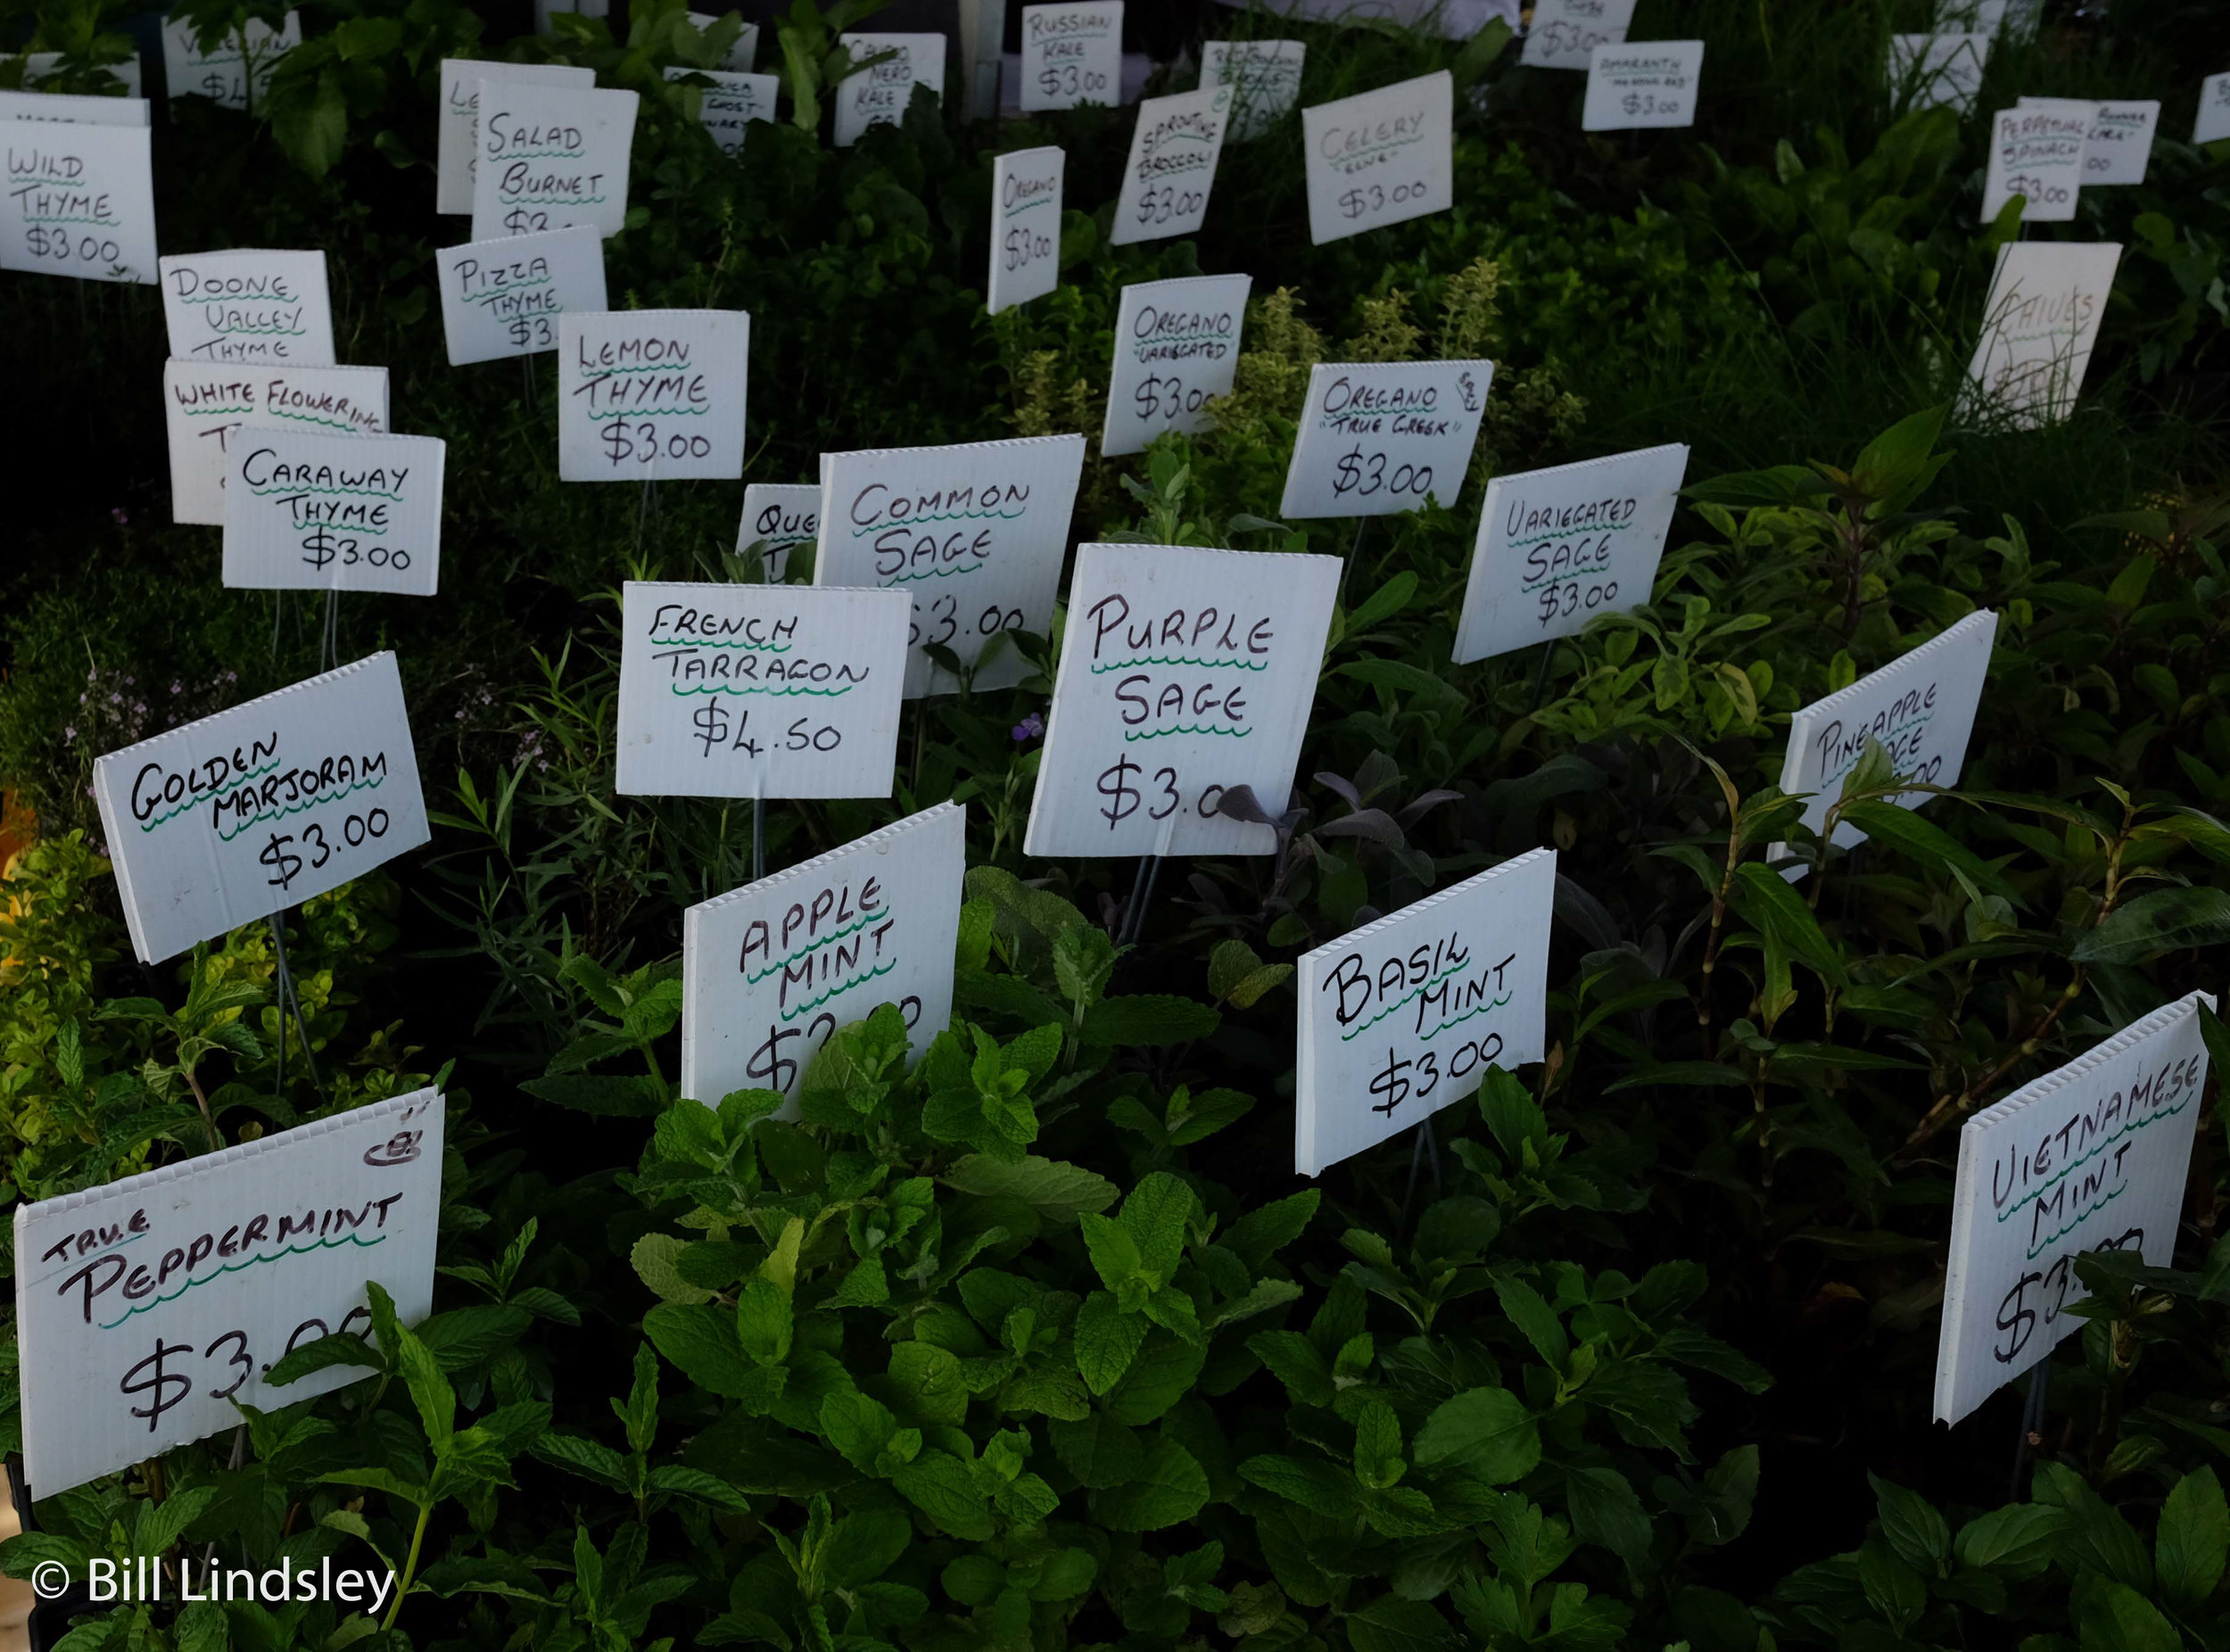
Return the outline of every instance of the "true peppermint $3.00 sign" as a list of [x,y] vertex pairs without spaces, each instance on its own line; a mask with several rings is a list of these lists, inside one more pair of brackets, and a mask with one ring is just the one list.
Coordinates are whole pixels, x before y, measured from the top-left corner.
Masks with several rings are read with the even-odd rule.
[[1687,465],[1687,446],[1669,444],[1540,470],[1495,476],[1487,485],[1453,660],[1464,664],[1582,632],[1599,615],[1627,610],[1649,599]]
[[1312,243],[1319,244],[1445,210],[1452,205],[1452,75],[1442,71],[1341,100],[1302,109],[1304,162]]
[[332,1364],[277,1387],[264,1379],[287,1354],[336,1333],[371,1340],[368,1278],[389,1292],[402,1324],[415,1325],[431,1311],[444,1131],[443,1097],[428,1087],[70,1195],[17,1206],[13,1229],[26,1481],[41,1499],[240,1424],[239,1404],[274,1409],[359,1381],[365,1367]]
[[1079,547],[1025,853],[1035,856],[1275,853],[1275,830],[1219,813],[1224,792],[1244,784],[1270,817],[1284,811],[1323,656],[1342,561],[1330,556],[1098,543]]
[[1300,1051],[1296,1079],[1295,1173],[1313,1176],[1474,1093],[1490,1065],[1510,1070],[1545,1053],[1546,974],[1556,877],[1556,850],[1540,847],[1306,953],[1299,962]]
[[1251,277],[1243,274],[1177,278],[1126,285],[1121,289],[1115,329],[1115,351],[1102,441],[1103,456],[1114,457],[1142,451],[1164,431],[1194,434],[1212,426],[1208,403],[1233,390]]
[[144,962],[161,962],[195,944],[338,887],[428,841],[428,825],[395,656],[384,651],[101,757],[95,764],[94,789],[136,954]]
[[1466,478],[1494,368],[1491,361],[1475,359],[1397,363],[1318,364],[1313,368],[1280,509],[1286,518],[1382,516],[1417,509],[1431,498],[1452,507]]
[[226,488],[222,575],[226,587],[242,589],[360,591],[433,597],[437,590],[446,444],[442,439],[412,435],[311,433],[250,421],[235,434]]
[[793,586],[629,582],[624,587],[616,788],[622,794],[765,798],[888,797],[891,789],[911,607],[903,592]]
[[789,1098],[783,1115],[795,1118],[798,1083],[832,1032],[886,1003],[898,1008],[916,1056],[951,1020],[957,925],[964,871],[965,809],[948,802],[684,912],[681,1094],[713,1106],[736,1089],[763,1086]]
[[739,477],[743,467],[750,318],[743,311],[665,310],[568,313],[560,318],[559,457],[562,481],[596,482]]
[[2086,1322],[2066,1311],[2089,1294],[2073,1267],[2079,1253],[2094,1251],[2135,1251],[2152,1268],[2171,1266],[2209,1062],[2198,1011],[2213,1007],[2208,995],[2196,992],[2143,1018],[2087,1053],[1968,1119],[1961,1136],[1934,1405],[1937,1420],[1956,1424],[2001,1386],[2047,1358],[2059,1342]]

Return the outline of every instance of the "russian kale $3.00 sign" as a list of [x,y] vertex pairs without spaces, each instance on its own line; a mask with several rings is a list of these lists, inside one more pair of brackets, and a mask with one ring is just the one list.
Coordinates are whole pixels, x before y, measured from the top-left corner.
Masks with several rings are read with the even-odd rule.
[[2122,249],[2118,244],[2026,242],[2001,245],[1978,342],[1968,372],[1969,383],[1984,405],[1976,411],[2009,418],[2019,426],[2034,427],[2065,417],[2072,411],[2097,337]]
[[1300,1043],[1296,1082],[1295,1171],[1311,1177],[1474,1093],[1490,1065],[1510,1070],[1545,1054],[1547,964],[1556,878],[1556,850],[1540,847],[1306,953],[1299,961]]
[[0,268],[103,281],[153,283],[158,268],[151,172],[151,131],[144,127],[13,121],[0,128],[6,148],[7,187],[0,201]]
[[388,370],[383,367],[244,367],[206,365],[172,358],[164,366],[164,394],[174,522],[222,526],[234,440],[247,425],[373,434],[385,433],[388,422]]
[[390,1293],[401,1322],[414,1325],[431,1311],[444,1136],[443,1097],[428,1087],[85,1191],[16,1206],[13,1229],[26,1481],[41,1499],[240,1424],[240,1404],[274,1409],[359,1381],[366,1367],[332,1364],[284,1386],[267,1386],[265,1376],[286,1355],[332,1334],[369,1337],[368,1278]]
[[2056,1343],[2086,1322],[2067,1311],[2088,1294],[2073,1266],[2079,1253],[2097,1251],[2137,1251],[2152,1268],[2171,1267],[2209,1062],[2198,1011],[2213,1005],[2208,995],[2195,992],[2146,1016],[2087,1053],[1968,1119],[1961,1136],[1934,1405],[1937,1420],[1956,1424],[2000,1387],[2049,1357]]
[[1226,790],[1244,784],[1272,818],[1285,809],[1318,674],[1342,564],[1338,557],[1121,544],[1082,545],[1072,578],[1058,673],[1024,848],[1032,856],[1276,853],[1274,829],[1221,814]]
[[1115,351],[1102,442],[1103,456],[1111,458],[1142,451],[1164,432],[1195,434],[1212,426],[1207,405],[1215,398],[1232,392],[1251,277],[1233,275],[1177,278],[1122,287],[1115,327]]
[[249,421],[234,435],[226,487],[222,576],[225,586],[236,589],[359,591],[397,595],[434,596],[438,584],[445,442],[426,436],[311,433]]
[[771,798],[888,797],[891,789],[905,659],[909,606],[903,592],[789,586],[629,582],[624,589],[616,790],[630,795]]
[[281,57],[303,40],[300,13],[289,10],[277,31],[259,19],[248,18],[237,32],[229,29],[205,53],[196,45],[197,25],[184,18],[171,18],[163,24],[162,37],[167,93],[171,99],[192,95],[210,98],[222,107],[244,110],[248,105],[249,79],[252,74],[256,103],[261,104]]
[[[1861,760],[1870,739],[1883,746],[1898,776],[1940,788],[1957,785],[1989,665],[1998,618],[1991,610],[1978,610],[1894,661],[1793,714],[1780,784],[1785,794],[1809,794],[1801,820],[1815,835],[1822,830],[1846,775]],[[1845,849],[1866,839],[1864,831],[1838,816],[1831,841]],[[1914,808],[1927,802],[1933,793],[1908,794],[1883,800]]]
[[1471,359],[1400,363],[1319,364],[1314,367],[1284,487],[1280,514],[1289,518],[1352,517],[1389,515],[1416,509],[1433,497],[1444,507],[1453,505],[1466,475],[1494,367],[1491,360]]
[[136,954],[143,962],[161,962],[194,945],[336,888],[426,842],[429,831],[395,656],[385,651],[95,759],[93,787]]
[[780,582],[787,575],[789,552],[797,545],[817,542],[821,489],[815,484],[754,484],[747,486],[736,547],[739,555],[755,544],[760,545],[769,582]]
[[1992,120],[1981,222],[1989,225],[2012,197],[2022,197],[2021,222],[2068,221],[2075,217],[2089,133],[2096,120],[2098,104],[2078,100],[2041,100],[2037,103],[1997,112]]
[[437,213],[467,216],[473,212],[479,127],[480,86],[483,81],[503,81],[586,89],[595,87],[594,70],[562,64],[533,64],[465,59],[443,59],[440,73],[441,117],[437,133]]
[[1243,144],[1264,136],[1293,110],[1298,102],[1306,53],[1305,43],[1293,40],[1208,41],[1202,44],[1202,87],[1229,85],[1235,91],[1228,141]]
[[1068,109],[1091,103],[1111,107],[1120,101],[1123,0],[1074,0],[1068,4],[1026,5],[1021,10],[1020,107],[1026,112]]
[[711,1106],[740,1087],[768,1087],[788,1098],[783,1117],[795,1117],[797,1084],[833,1031],[888,1002],[899,1009],[916,1055],[951,1022],[957,924],[964,870],[965,810],[947,801],[843,847],[684,911],[681,1078],[682,1094]]
[[1142,102],[1109,240],[1115,245],[1196,234],[1203,224],[1234,95],[1228,87],[1217,87]]
[[814,582],[820,586],[903,588],[913,599],[906,697],[956,692],[959,681],[928,652],[932,647],[949,650],[962,667],[977,666],[976,689],[1012,687],[1033,669],[1004,633],[1022,632],[1049,637],[1086,444],[1084,436],[1070,434],[908,449],[867,450],[824,455]]
[[1442,71],[1302,111],[1305,172],[1312,242],[1317,245],[1448,209],[1452,205],[1452,76]]
[[607,306],[602,236],[592,226],[583,226],[436,250],[435,258],[449,359],[453,367],[558,350],[560,318],[573,312],[602,312]]
[[1988,35],[1970,33],[1892,34],[1887,70],[1894,102],[1908,112],[1948,105],[1964,115],[1972,110],[1982,84],[1991,41]]
[[561,480],[591,482],[740,477],[745,438],[750,317],[742,311],[670,310],[566,313],[560,319],[559,450]]
[[1583,109],[1582,129],[1589,132],[1689,127],[1695,121],[1705,45],[1701,39],[1599,45],[1592,54]]
[[1632,19],[1636,0],[1537,0],[1521,53],[1521,63],[1526,67],[1580,70],[1589,70],[1592,53],[1599,45],[1623,44]]
[[1000,155],[994,160],[994,223],[991,239],[987,308],[992,314],[1053,292],[1059,281],[1065,161],[1065,153],[1057,146],[1043,146]]
[[700,76],[713,84],[699,87],[698,120],[723,154],[733,156],[741,153],[752,122],[774,120],[780,78],[774,75],[669,66],[663,71],[667,81],[680,81]]
[[589,224],[608,237],[622,229],[626,213],[630,159],[639,100],[634,91],[540,86],[507,79],[479,82],[480,121],[470,240],[479,242]]
[[158,262],[171,358],[200,362],[250,362],[332,367],[336,361],[324,252],[238,250],[161,258]]
[[94,95],[83,95],[0,89],[0,130],[12,130],[12,123],[90,125],[146,128],[152,124],[148,100],[136,96],[117,98]]
[[1581,632],[1600,615],[1623,611],[1649,601],[1689,451],[1684,444],[1669,444],[1541,470],[1496,476],[1488,483],[1452,660],[1459,665]]
[[946,36],[935,33],[846,34],[844,43],[855,62],[881,56],[886,60],[847,75],[837,87],[834,138],[837,147],[852,146],[872,126],[899,123],[917,84],[941,96],[945,76]]

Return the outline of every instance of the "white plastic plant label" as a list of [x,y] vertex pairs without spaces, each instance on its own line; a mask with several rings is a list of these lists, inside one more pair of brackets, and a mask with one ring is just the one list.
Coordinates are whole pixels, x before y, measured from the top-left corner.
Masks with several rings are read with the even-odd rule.
[[1310,1177],[1474,1094],[1490,1065],[1510,1071],[1546,1053],[1546,980],[1557,865],[1556,850],[1539,847],[1316,948],[1299,959],[1299,1047],[1296,1083],[1295,1172]]
[[[750,71],[755,65],[759,37],[759,24],[745,21],[739,33],[724,54],[720,66],[723,71]],[[723,19],[721,15],[690,12],[689,17],[700,34],[706,33]]]
[[533,64],[469,59],[443,59],[440,70],[441,115],[437,132],[437,213],[469,216],[473,211],[479,131],[480,86],[483,81],[506,81],[587,89],[594,87],[595,75],[592,69],[563,64]]
[[1706,45],[1701,40],[1598,45],[1591,55],[1582,114],[1582,129],[1589,132],[1683,128],[1694,125]]
[[1636,0],[1537,0],[1521,52],[1521,64],[1527,67],[1573,70],[1588,70],[1594,50],[1600,45],[1623,44],[1631,27]]
[[[2087,186],[2122,186],[2140,185],[2144,181],[2160,109],[2159,100],[2109,100],[2094,103],[2095,117],[2085,139],[2082,182]],[[2023,108],[2058,101],[2022,96],[2016,106]]]
[[[142,67],[136,48],[131,56],[103,65],[112,83],[120,87],[125,97],[136,100],[144,98]],[[60,72],[63,53],[57,51],[25,54],[23,83],[26,87],[34,87]]]
[[2001,245],[1978,341],[1968,371],[1970,411],[2010,419],[2024,428],[2064,419],[2073,410],[2100,328],[2122,249],[2118,244],[2023,242]]
[[145,127],[14,121],[0,128],[6,148],[7,189],[0,206],[0,268],[105,281],[148,284],[157,280],[158,264],[151,169],[151,130]]
[[1305,42],[1292,40],[1204,41],[1203,45],[1201,87],[1230,86],[1235,93],[1228,140],[1248,143],[1267,134],[1298,105],[1306,53]]
[[285,1356],[332,1334],[372,1340],[367,1280],[381,1284],[407,1326],[431,1313],[444,1136],[444,1098],[427,1087],[69,1195],[17,1205],[13,1229],[25,1480],[40,1500],[240,1424],[239,1403],[273,1410],[365,1379],[376,1365],[332,1365],[279,1387],[265,1379]]
[[1312,244],[1320,244],[1449,209],[1452,204],[1453,76],[1442,71],[1302,111],[1306,179]]
[[1123,0],[1071,0],[1068,3],[1022,6],[1020,17],[1020,108],[1026,112],[1068,109],[1092,103],[1112,107],[1121,101]]
[[358,591],[395,595],[434,596],[438,589],[445,442],[427,436],[312,432],[250,421],[233,435],[225,494],[222,577],[225,587],[239,589]]
[[628,582],[624,586],[615,789],[624,795],[776,798],[888,797],[891,789],[905,657],[908,607],[900,592],[798,586]]
[[2086,1322],[2067,1311],[2090,1294],[2074,1268],[2084,1251],[2135,1251],[2152,1268],[2171,1267],[2209,1063],[2197,1011],[2213,1002],[2201,991],[2165,1005],[2078,1058],[1968,1119],[1961,1133],[1934,1400],[1935,1420],[1955,1425],[2003,1385],[2048,1358],[2057,1343]]
[[1993,117],[1980,222],[1988,225],[2015,195],[2024,198],[2020,221],[2069,221],[2075,216],[2089,132],[2096,120],[2097,103],[2077,100],[2041,100],[1995,113]]
[[623,227],[627,206],[630,160],[640,98],[632,91],[544,86],[508,79],[479,82],[480,115],[470,239],[476,242],[589,224],[608,237]]
[[428,841],[429,830],[395,656],[384,651],[96,759],[93,785],[136,955],[150,964],[347,882]]
[[1445,508],[1454,507],[1466,475],[1493,372],[1491,361],[1471,359],[1398,363],[1317,364],[1313,368],[1283,496],[1281,514],[1287,518],[1346,517],[1390,515],[1419,508],[1431,498]]
[[993,314],[1052,293],[1058,285],[1062,221],[1065,153],[1057,146],[1044,146],[999,155],[994,160],[994,223],[991,239],[987,308]]
[[2002,32],[2015,38],[2033,33],[2042,10],[2042,0],[1939,0],[1934,21],[1939,29],[1960,29],[1995,37]]
[[1141,102],[1109,240],[1115,245],[1196,234],[1203,225],[1234,96],[1229,87],[1216,87]]
[[1164,432],[1196,434],[1212,427],[1209,402],[1233,391],[1251,277],[1232,275],[1178,278],[1127,285],[1121,289],[1115,327],[1115,348],[1101,452],[1110,458],[1140,452]]
[[256,100],[263,99],[281,56],[303,41],[299,12],[289,10],[277,31],[260,20],[249,19],[237,35],[230,33],[204,54],[196,44],[197,30],[192,22],[180,17],[166,20],[162,32],[166,87],[169,97],[206,96],[224,107],[244,110],[249,104],[249,80],[252,74]]
[[559,347],[559,318],[570,313],[606,311],[607,301],[602,236],[592,226],[582,226],[436,250],[435,258],[449,359],[452,367],[555,351]]
[[740,477],[745,441],[749,318],[743,311],[669,310],[569,312],[559,318],[559,475],[564,481],[602,482]]
[[683,1094],[712,1106],[739,1088],[771,1088],[789,1099],[781,1116],[795,1118],[799,1082],[831,1034],[889,1003],[901,1012],[916,1057],[950,1024],[958,921],[964,871],[965,809],[947,801],[806,862],[684,911],[681,1086]]
[[945,76],[946,38],[942,33],[860,33],[843,36],[845,45],[855,62],[883,55],[886,61],[848,75],[836,88],[834,140],[837,147],[853,146],[871,126],[901,122],[915,86],[921,86],[941,97]]
[[2203,80],[2192,141],[2196,145],[2230,137],[2230,71],[2208,77]]
[[24,121],[42,123],[100,125],[145,128],[151,125],[150,105],[145,98],[72,95],[0,89],[0,122]]
[[158,263],[171,357],[202,362],[241,362],[333,366],[335,355],[324,252],[238,250],[160,258]]
[[1244,784],[1271,818],[1285,810],[1318,675],[1342,565],[1338,557],[1093,542],[1078,549],[1059,667],[1024,849],[1031,856],[1275,853],[1275,830],[1219,813],[1225,791]]
[[164,396],[174,522],[223,526],[227,483],[239,433],[248,424],[315,431],[376,435],[388,426],[388,369],[383,367],[230,367],[171,359],[164,364]]
[[1963,116],[1972,111],[1981,88],[1992,39],[1986,33],[1896,34],[1890,35],[1887,72],[1893,103],[1905,112],[1948,105]]
[[[1957,785],[1989,665],[1997,624],[1995,612],[1985,609],[1970,614],[1937,636],[1847,687],[1797,711],[1793,716],[1780,785],[1787,795],[1810,794],[1800,820],[1815,834],[1823,829],[1846,775],[1859,762],[1870,739],[1882,744],[1898,776],[1940,788]],[[1864,840],[1867,834],[1838,817],[1832,842],[1844,849]],[[1919,808],[1935,794],[1910,793],[1882,799],[1900,806]]]
[[760,546],[770,582],[780,582],[787,577],[789,552],[798,545],[817,543],[821,490],[817,484],[776,484],[756,483],[747,486],[737,541],[739,554],[756,543]]
[[895,588],[907,591],[913,603],[905,691],[907,698],[956,692],[959,681],[927,652],[932,647],[949,650],[963,668],[974,667],[977,689],[1012,686],[1029,673],[1028,662],[1003,633],[1020,631],[1049,637],[1086,444],[1082,435],[1057,435],[911,449],[873,450],[822,456],[822,509],[814,580],[819,586]]
[[1528,472],[1498,475],[1488,483],[1452,660],[1460,665],[1580,632],[1600,615],[1629,610],[1649,600],[1686,469],[1689,449],[1675,443]]
[[751,122],[774,120],[780,77],[768,74],[667,67],[664,77],[673,82],[697,76],[713,82],[709,87],[699,87],[698,120],[723,154],[733,156],[742,153]]

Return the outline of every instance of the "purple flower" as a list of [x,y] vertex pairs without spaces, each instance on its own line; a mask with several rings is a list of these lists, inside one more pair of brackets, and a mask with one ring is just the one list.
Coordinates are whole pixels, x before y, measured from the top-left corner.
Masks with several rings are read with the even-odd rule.
[[127,525],[129,519],[128,514],[121,506],[112,508],[111,514],[112,521],[120,526]]
[[74,724],[65,726],[65,738],[66,743],[74,743],[77,734],[77,731]]
[[1038,712],[1032,712],[1026,716],[1022,722],[1013,726],[1011,731],[1012,739],[1018,743],[1024,743],[1031,739],[1042,737],[1045,731],[1044,719]]

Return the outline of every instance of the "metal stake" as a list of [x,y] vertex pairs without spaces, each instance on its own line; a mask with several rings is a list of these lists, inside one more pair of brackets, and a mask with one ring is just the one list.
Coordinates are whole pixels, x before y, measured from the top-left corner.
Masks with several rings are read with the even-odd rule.
[[1553,640],[1544,647],[1534,678],[1526,715],[1530,716],[1537,713],[1544,700],[1547,684],[1557,643]]
[[2009,1500],[2021,1500],[2023,1481],[2035,1442],[2039,1444],[2045,1417],[2051,1361],[2049,1356],[2038,1363],[2031,1371],[2008,1493]]
[[314,1087],[322,1094],[323,1087],[311,1049],[310,1030],[301,1010],[286,957],[284,940],[284,914],[275,912],[268,920],[273,942],[277,981],[282,996],[279,1055],[281,1078],[283,1083],[285,1045],[285,1018],[286,1010],[291,1008],[295,1025],[304,1045],[304,1056]]

